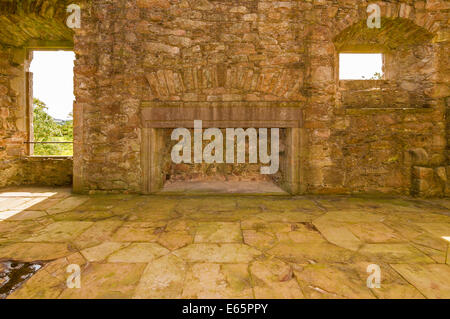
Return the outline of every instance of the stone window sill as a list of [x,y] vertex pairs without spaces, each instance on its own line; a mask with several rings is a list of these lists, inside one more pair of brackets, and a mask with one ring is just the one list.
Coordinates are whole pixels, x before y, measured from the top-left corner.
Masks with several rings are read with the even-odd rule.
[[73,159],[73,156],[52,155],[30,155],[23,158],[26,158],[24,159],[37,160],[44,160],[48,159],[49,160],[66,159]]

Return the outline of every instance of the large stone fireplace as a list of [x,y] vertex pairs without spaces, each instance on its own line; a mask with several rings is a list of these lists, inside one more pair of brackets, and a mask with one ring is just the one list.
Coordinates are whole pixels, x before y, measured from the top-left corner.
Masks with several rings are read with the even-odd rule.
[[[304,141],[302,107],[301,103],[291,102],[218,102],[209,103],[195,102],[143,102],[141,111],[142,121],[142,147],[141,151],[142,157],[143,187],[142,192],[147,193],[156,192],[161,190],[165,181],[168,177],[167,163],[171,165],[170,154],[167,150],[167,146],[170,145],[170,131],[177,128],[193,128],[194,120],[202,120],[203,128],[280,128],[284,132],[280,136],[282,147],[280,162],[280,170],[277,181],[283,189],[292,194],[297,194],[303,190],[301,180],[303,166],[301,161],[302,155],[302,149],[305,145]],[[212,174],[212,179],[229,178],[230,172]],[[187,166],[187,170],[194,170],[199,164],[194,164]],[[259,170],[251,178],[258,179]],[[204,174],[200,174],[199,179],[206,178]],[[236,177],[245,179],[242,173]],[[233,166],[238,164],[223,164],[221,166],[229,165]]]

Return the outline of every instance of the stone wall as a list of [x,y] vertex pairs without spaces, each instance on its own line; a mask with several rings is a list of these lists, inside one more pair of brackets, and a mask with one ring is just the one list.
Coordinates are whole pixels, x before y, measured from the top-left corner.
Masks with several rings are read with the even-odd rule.
[[[410,149],[423,148],[429,155],[431,166],[445,166],[446,127],[444,98],[448,95],[448,69],[442,62],[448,49],[448,32],[449,4],[445,1],[400,1],[380,2],[385,25],[384,36],[360,28],[367,18],[367,1],[266,1],[148,0],[130,1],[117,0],[93,2],[83,14],[83,28],[75,34],[77,108],[82,121],[77,138],[83,156],[75,160],[77,187],[79,191],[96,190],[141,191],[141,162],[140,156],[141,135],[139,127],[141,101],[195,101],[207,103],[213,101],[300,101],[304,110],[307,142],[304,146],[306,172],[301,181],[308,193],[386,192],[408,194],[411,189],[412,166],[406,155]],[[360,46],[366,50],[382,48],[390,58],[386,73],[391,75],[382,86],[382,95],[355,106],[350,93],[343,101],[337,74],[337,55],[340,49]],[[353,108],[364,109],[359,114]],[[380,112],[367,110],[376,107]]]
[[29,185],[44,185],[48,186],[57,185],[55,186],[71,185],[73,177],[73,159],[70,157],[41,157],[35,156],[37,157],[28,157],[22,160],[24,171],[22,184]]
[[[24,89],[24,83],[23,62],[18,51],[11,48],[0,47],[0,147],[0,187],[12,184],[19,184],[22,182],[23,170],[21,159],[26,153],[26,145],[22,142],[26,141],[27,136],[23,95],[18,92],[20,89]],[[22,58],[26,57],[22,54]]]
[[[419,194],[426,193],[419,185],[432,173],[418,173],[416,167],[430,168],[438,176],[443,175],[441,167],[449,166],[449,102],[449,1],[431,0],[380,1],[383,28],[379,30],[365,28],[368,1],[344,0],[269,1],[181,0],[97,0],[82,2],[82,28],[76,30],[73,39],[76,55],[74,120],[75,124],[74,165],[74,190],[80,192],[112,191],[142,192],[143,180],[141,106],[143,101],[164,102],[175,101],[200,103],[205,106],[213,102],[298,102],[304,113],[304,134],[299,152],[303,168],[300,180],[302,191],[308,193],[376,192],[409,194],[412,190]],[[338,53],[342,51],[377,52],[385,53],[385,79],[374,83],[342,83],[338,78]],[[2,140],[0,147],[1,165],[11,165],[18,157],[11,145],[9,155]],[[419,149],[427,154],[427,163],[417,163],[412,160]],[[10,145],[20,133],[3,130],[0,134],[7,137]],[[1,55],[1,62],[8,68],[15,67],[10,58]],[[10,90],[8,80],[2,76],[0,90]],[[13,103],[2,101],[1,106],[11,111]],[[67,35],[58,31],[55,35],[47,34],[48,38]],[[0,118],[13,118],[2,111]],[[433,195],[443,195],[445,188]],[[429,179],[441,183],[439,177]]]

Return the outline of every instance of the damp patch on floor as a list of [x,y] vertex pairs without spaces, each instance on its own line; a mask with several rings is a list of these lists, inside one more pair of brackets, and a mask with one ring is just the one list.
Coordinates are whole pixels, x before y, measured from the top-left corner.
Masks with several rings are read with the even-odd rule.
[[44,263],[38,262],[24,262],[8,261],[0,262],[0,299],[4,299],[14,291],[19,288],[22,284],[32,276],[40,269],[41,269]]

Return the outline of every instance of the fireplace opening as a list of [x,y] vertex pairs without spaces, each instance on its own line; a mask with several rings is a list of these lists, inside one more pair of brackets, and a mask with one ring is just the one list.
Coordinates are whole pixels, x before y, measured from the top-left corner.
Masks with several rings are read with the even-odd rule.
[[[262,135],[258,129],[249,128],[243,128],[240,132],[244,134],[243,145],[239,143],[239,139],[236,135],[233,144],[227,141],[230,133],[225,129],[215,129],[220,138],[216,145],[224,145],[222,150],[212,149],[211,153],[217,161],[209,162],[204,158],[200,163],[195,163],[194,129],[189,129],[189,134],[191,150],[188,151],[191,159],[188,163],[182,162],[178,163],[173,160],[174,147],[180,142],[181,138],[172,140],[173,129],[161,129],[163,144],[162,154],[164,178],[162,193],[216,193],[261,194],[288,194],[282,189],[283,175],[281,166],[285,153],[285,129],[277,129],[278,135],[278,159],[278,166],[273,174],[262,174],[263,168],[272,164],[261,157],[260,138],[265,138],[264,142],[267,146],[266,154],[273,155],[274,148],[271,144],[271,129],[262,129],[267,133]],[[208,151],[208,145],[216,140],[217,136],[207,139],[203,139],[201,147],[202,155],[206,155]],[[233,162],[228,158],[230,145],[232,145]],[[179,154],[184,155],[181,149]],[[234,131],[238,132],[239,128]]]
[[303,180],[304,163],[306,156],[302,106],[297,102],[274,103],[270,102],[216,102],[212,104],[205,104],[201,102],[161,102],[149,101],[141,103],[142,129],[141,160],[143,193],[155,193],[166,192],[191,193],[300,194],[306,189]]

